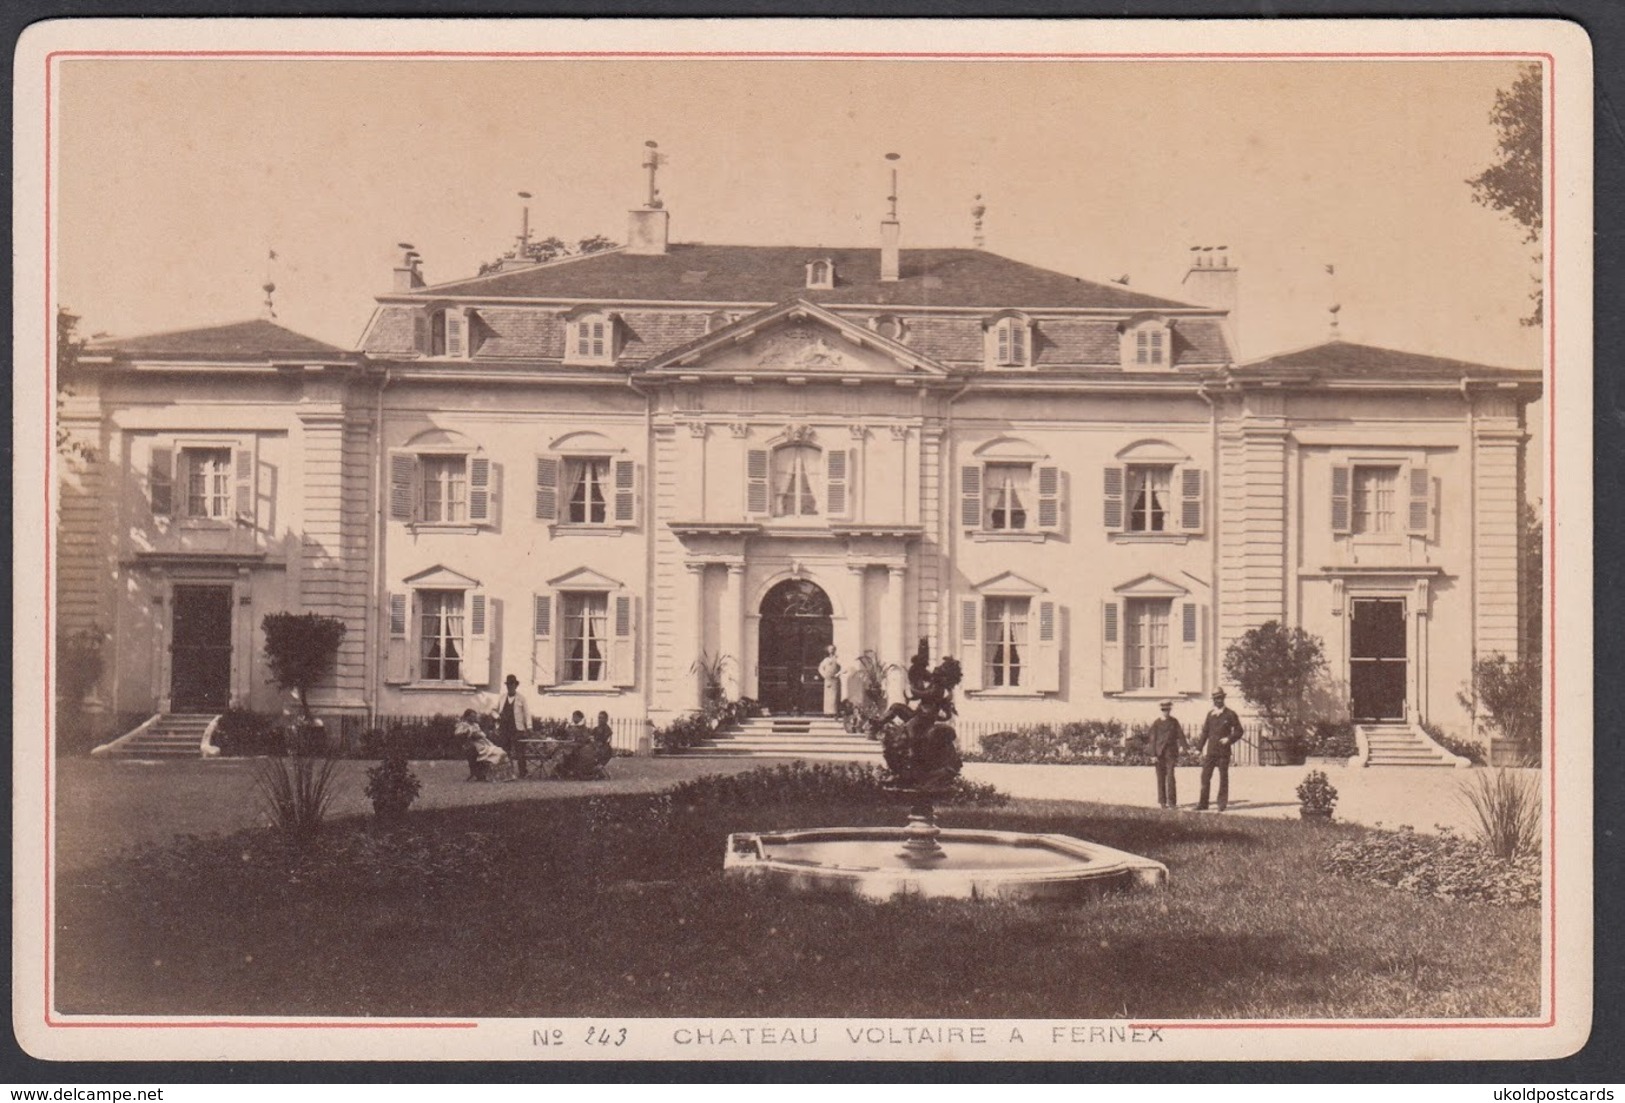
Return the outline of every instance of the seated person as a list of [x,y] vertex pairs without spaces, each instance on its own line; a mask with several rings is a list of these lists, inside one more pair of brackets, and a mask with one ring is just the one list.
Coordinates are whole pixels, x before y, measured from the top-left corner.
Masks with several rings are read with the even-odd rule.
[[599,768],[592,734],[586,726],[584,714],[578,710],[571,714],[570,721],[564,732],[565,745],[560,752],[554,776],[568,779],[583,780],[597,776]]
[[466,709],[454,729],[457,736],[466,741],[469,770],[468,780],[493,781],[506,774],[505,780],[512,780],[511,765],[507,753],[489,739],[480,724],[478,713],[472,709]]
[[613,757],[613,750],[612,746],[613,730],[610,724],[608,712],[600,711],[597,716],[597,721],[591,733],[594,755],[599,773],[603,774],[604,768]]

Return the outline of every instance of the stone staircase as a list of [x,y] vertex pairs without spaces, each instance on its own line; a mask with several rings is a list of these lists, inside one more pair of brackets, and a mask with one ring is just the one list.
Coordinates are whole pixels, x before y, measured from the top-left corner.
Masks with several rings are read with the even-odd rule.
[[1467,764],[1466,759],[1461,759],[1442,748],[1424,733],[1420,727],[1401,722],[1390,724],[1360,724],[1355,728],[1362,752],[1362,766],[1437,767],[1454,767]]
[[220,718],[216,713],[168,713],[156,715],[129,733],[92,751],[93,756],[113,758],[191,758],[208,757],[204,749],[204,741]]
[[745,721],[733,728],[718,732],[712,740],[681,752],[674,752],[673,757],[797,758],[811,760],[881,762],[880,743],[862,734],[849,734],[837,718],[821,716],[762,716]]

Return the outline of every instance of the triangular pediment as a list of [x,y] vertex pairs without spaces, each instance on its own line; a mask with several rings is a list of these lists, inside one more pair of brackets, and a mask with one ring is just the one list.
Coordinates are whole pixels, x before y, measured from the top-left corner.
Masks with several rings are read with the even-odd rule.
[[481,585],[478,581],[442,565],[437,565],[403,579],[405,583],[416,588],[427,589],[475,589]]
[[900,342],[881,335],[855,319],[846,318],[805,300],[794,299],[746,316],[650,361],[642,370],[649,374],[695,374],[787,376],[945,375],[943,367]]
[[1188,595],[1190,590],[1156,574],[1147,574],[1114,588],[1113,592],[1120,596],[1128,598],[1170,598]]
[[552,589],[598,591],[617,590],[622,588],[622,583],[590,568],[582,567],[547,581],[547,585]]
[[1046,592],[1044,587],[1012,571],[1006,571],[990,578],[975,586],[976,592],[988,596],[1035,596]]

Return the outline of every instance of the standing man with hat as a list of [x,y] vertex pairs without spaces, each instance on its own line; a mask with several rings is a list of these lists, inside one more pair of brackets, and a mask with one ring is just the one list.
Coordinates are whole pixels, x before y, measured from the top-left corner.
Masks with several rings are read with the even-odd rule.
[[518,691],[519,679],[510,672],[505,679],[506,692],[493,710],[497,730],[495,742],[505,750],[515,765],[518,778],[525,778],[528,772],[524,750],[519,741],[522,734],[530,731],[530,719],[527,704]]
[[1180,752],[1184,745],[1185,739],[1181,724],[1170,715],[1174,703],[1170,700],[1163,700],[1160,704],[1161,716],[1152,724],[1149,734],[1149,751],[1153,758],[1156,777],[1158,803],[1161,808],[1177,808],[1175,771]]
[[1225,692],[1217,688],[1212,695],[1213,708],[1205,719],[1201,735],[1197,742],[1197,750],[1202,753],[1201,786],[1197,811],[1208,810],[1211,777],[1216,769],[1219,776],[1217,807],[1219,812],[1225,811],[1228,803],[1228,772],[1232,746],[1243,738],[1243,731],[1238,715],[1225,705]]

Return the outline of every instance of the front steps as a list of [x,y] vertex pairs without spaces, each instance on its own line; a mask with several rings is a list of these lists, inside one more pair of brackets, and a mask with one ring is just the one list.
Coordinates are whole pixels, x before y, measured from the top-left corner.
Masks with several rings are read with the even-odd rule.
[[113,758],[200,758],[218,754],[218,750],[204,743],[221,717],[216,713],[169,713],[156,715],[129,733],[92,751],[93,756]]
[[1435,767],[1455,767],[1469,765],[1468,760],[1455,756],[1434,742],[1420,727],[1405,723],[1356,725],[1357,741],[1360,748],[1359,765],[1366,766]]
[[823,716],[764,716],[750,719],[733,728],[719,732],[707,742],[679,752],[671,752],[671,757],[795,758],[810,760],[880,762],[881,744],[865,735],[848,733],[838,718]]

